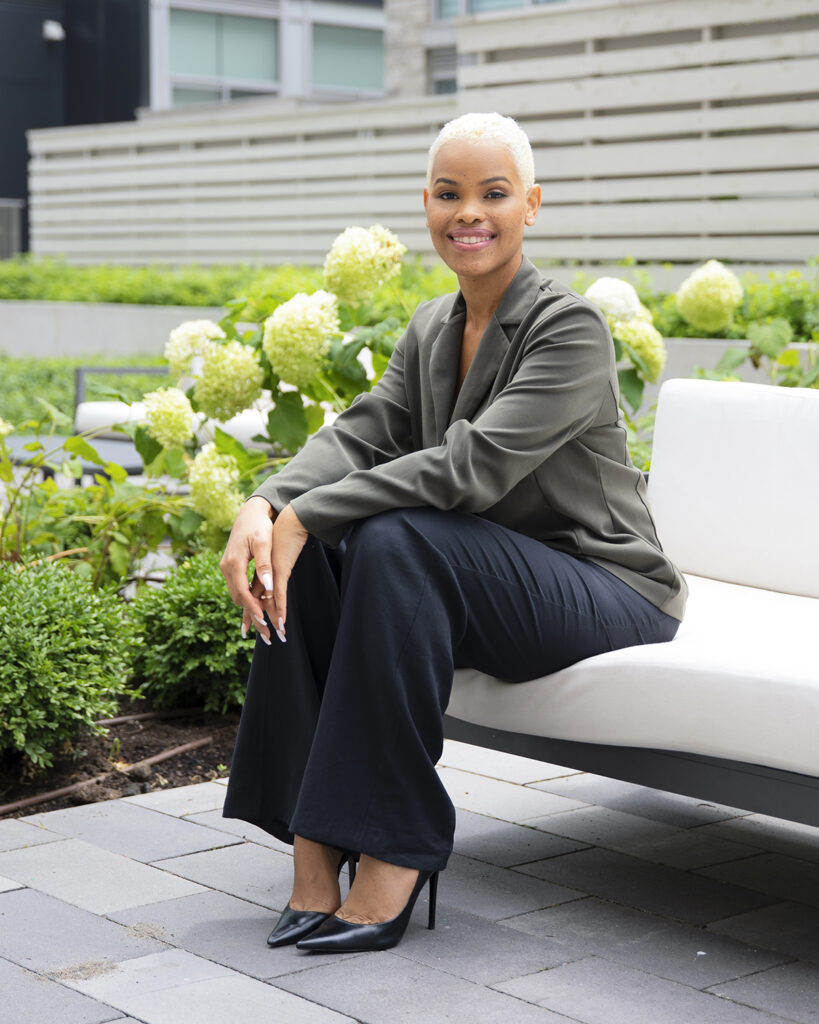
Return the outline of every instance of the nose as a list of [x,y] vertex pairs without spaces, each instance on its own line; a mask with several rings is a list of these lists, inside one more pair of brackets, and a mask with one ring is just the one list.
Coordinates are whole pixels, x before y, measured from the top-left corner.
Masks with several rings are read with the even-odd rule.
[[459,206],[457,213],[457,221],[465,223],[474,223],[483,219],[483,212],[478,203],[473,199],[465,197]]

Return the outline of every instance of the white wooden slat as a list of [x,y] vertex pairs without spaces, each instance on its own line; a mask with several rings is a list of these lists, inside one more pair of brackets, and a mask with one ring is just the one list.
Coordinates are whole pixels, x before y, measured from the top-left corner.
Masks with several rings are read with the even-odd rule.
[[796,236],[788,235],[676,238],[666,241],[656,238],[590,239],[542,239],[532,235],[526,243],[526,252],[534,258],[543,259],[605,261],[631,257],[637,260],[678,261],[703,261],[713,258],[729,261],[757,261],[765,266],[780,261],[787,263],[801,264],[817,255],[816,236]]
[[514,116],[535,115],[543,111],[575,111],[587,109],[614,109],[632,106],[654,106],[678,102],[707,101],[815,93],[819,79],[819,57],[798,60],[766,61],[723,67],[701,67],[631,75],[599,77],[555,83],[537,83],[470,90],[458,95],[458,111],[499,109]]
[[463,90],[502,84],[567,80],[595,75],[627,74],[705,64],[718,64],[816,55],[819,51],[819,31],[806,31],[733,39],[717,39],[711,41],[579,54],[564,56],[543,56],[517,60],[501,60],[462,66],[458,72],[458,86]]
[[[143,234],[147,232],[184,230],[187,234],[207,236],[225,231],[264,229],[273,232],[301,227],[309,231],[315,226],[342,229],[348,225],[352,214],[356,221],[386,222],[395,230],[423,225],[424,215],[419,196],[394,205],[391,210],[335,209],[316,210],[309,204],[218,204],[160,207],[139,206],[111,211],[62,211],[60,216],[37,216],[31,224],[37,232],[46,231],[56,237],[81,232],[88,237],[103,234]],[[819,232],[819,202],[812,198],[705,201],[598,203],[586,205],[566,204],[541,210],[540,221],[546,224],[550,235],[588,234],[597,237],[638,232],[644,236],[686,234],[700,230],[712,233],[740,233],[752,225],[757,232]]]
[[805,16],[817,13],[814,0],[697,0],[634,2],[619,3],[615,0],[609,3],[546,6],[484,14],[458,25],[458,48],[461,53],[477,53],[542,45],[553,45],[611,37],[621,40],[633,35],[694,29],[707,25],[740,25]]
[[454,116],[454,96],[435,97],[427,96],[412,100],[386,100],[375,103],[340,104],[334,107],[283,109],[280,100],[272,99],[249,103],[224,104],[224,108],[213,108],[205,114],[190,107],[161,112],[139,120],[102,125],[75,126],[28,131],[29,149],[34,157],[43,153],[80,152],[95,148],[99,143],[129,149],[136,145],[179,144],[236,139],[291,139],[395,130],[396,126],[417,131],[436,131],[440,124]]

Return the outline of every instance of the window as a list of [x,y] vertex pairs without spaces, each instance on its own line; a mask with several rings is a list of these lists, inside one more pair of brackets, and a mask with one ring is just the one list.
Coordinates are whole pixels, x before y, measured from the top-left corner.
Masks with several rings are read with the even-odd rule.
[[312,84],[317,87],[356,89],[364,91],[383,92],[384,69],[383,33],[379,30],[326,24],[313,24]]
[[212,102],[239,96],[269,93],[277,88],[279,70],[278,47],[278,21],[269,19],[176,9],[170,9],[170,69],[173,105],[201,102]]

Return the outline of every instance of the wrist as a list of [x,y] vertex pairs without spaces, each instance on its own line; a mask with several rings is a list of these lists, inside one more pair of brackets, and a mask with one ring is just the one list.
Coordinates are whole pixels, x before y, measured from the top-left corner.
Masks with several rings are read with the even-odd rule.
[[276,518],[276,511],[267,499],[260,495],[252,495],[246,499],[245,504],[261,510],[272,520]]

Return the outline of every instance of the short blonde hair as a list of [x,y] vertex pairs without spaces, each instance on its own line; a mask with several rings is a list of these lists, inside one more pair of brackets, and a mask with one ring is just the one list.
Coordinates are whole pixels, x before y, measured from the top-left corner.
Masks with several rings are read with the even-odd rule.
[[526,134],[513,118],[494,113],[467,113],[445,124],[434,141],[429,151],[427,174],[427,189],[431,187],[432,169],[435,157],[444,145],[452,141],[495,141],[505,146],[512,156],[525,190],[527,191],[534,185],[535,179],[534,159],[530,142]]

